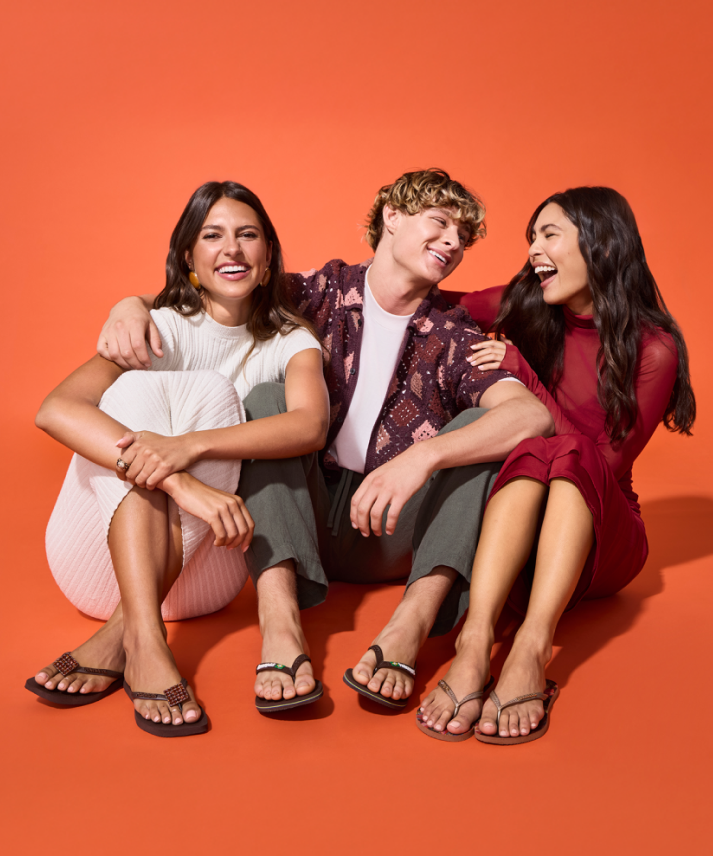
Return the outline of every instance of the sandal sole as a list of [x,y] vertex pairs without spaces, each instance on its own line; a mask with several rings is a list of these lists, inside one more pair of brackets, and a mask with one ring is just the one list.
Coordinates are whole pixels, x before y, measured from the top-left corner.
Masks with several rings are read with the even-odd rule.
[[364,697],[393,710],[403,710],[406,706],[408,702],[408,698],[401,700],[392,700],[371,691],[364,686],[356,682],[353,677],[353,669],[347,669],[343,676],[343,682],[352,689]]
[[307,705],[315,702],[323,696],[323,686],[319,680],[315,680],[316,685],[314,690],[309,694],[291,699],[286,699],[271,701],[255,696],[255,707],[261,713],[266,714],[277,713],[288,710]]

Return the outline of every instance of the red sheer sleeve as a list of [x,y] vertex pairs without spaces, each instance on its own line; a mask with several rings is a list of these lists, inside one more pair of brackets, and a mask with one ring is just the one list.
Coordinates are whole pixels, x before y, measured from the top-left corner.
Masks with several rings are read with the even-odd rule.
[[613,450],[610,445],[608,453],[601,449],[618,478],[630,469],[662,420],[677,376],[678,360],[674,340],[668,335],[661,332],[660,336],[652,335],[644,341],[635,379],[635,390],[638,408],[638,416],[635,424],[623,443]]
[[[644,339],[634,382],[638,411],[636,423],[623,442],[614,448],[607,434],[603,419],[603,412],[599,406],[599,419],[595,420],[585,408],[568,410],[562,407],[544,386],[516,347],[508,345],[501,368],[509,371],[521,380],[547,407],[554,420],[556,434],[583,433],[593,440],[618,479],[627,473],[663,418],[677,375],[677,352],[672,338],[662,332],[659,337],[652,335]],[[588,386],[590,377],[575,370],[578,377],[572,377],[565,362],[563,378],[560,387]],[[581,427],[576,427],[574,421]]]
[[506,354],[500,368],[509,371],[525,384],[530,391],[547,407],[555,423],[555,434],[583,433],[571,423],[562,409],[551,394],[540,381],[537,375],[516,347],[508,344],[506,348]]

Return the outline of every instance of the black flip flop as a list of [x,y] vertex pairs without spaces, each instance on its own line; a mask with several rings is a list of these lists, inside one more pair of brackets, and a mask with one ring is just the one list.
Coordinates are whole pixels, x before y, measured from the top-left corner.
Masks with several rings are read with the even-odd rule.
[[[167,738],[189,736],[200,734],[207,732],[209,723],[206,713],[201,708],[201,716],[196,720],[189,723],[184,720],[183,724],[177,725],[145,719],[134,709],[136,725],[142,730],[152,735]],[[183,703],[191,700],[186,688],[187,684],[186,679],[182,679],[180,683],[165,690],[163,694],[139,692],[134,692],[124,679],[123,687],[129,697],[133,701],[137,699],[149,700],[166,701],[170,707],[177,706],[182,710]]]
[[[352,669],[347,669],[343,676],[344,682],[352,689],[367,698],[391,709],[403,709],[407,704],[410,697],[397,700],[385,697],[379,693],[371,691],[364,685],[357,682],[354,678]],[[396,669],[415,679],[416,673],[415,667],[400,662],[384,660],[381,648],[377,645],[371,645],[368,650],[374,650],[376,657],[376,664],[371,677],[376,674],[379,669],[384,668]]]
[[69,693],[65,691],[50,690],[37,683],[34,676],[28,679],[25,684],[26,689],[43,699],[54,704],[68,706],[82,706],[97,702],[119,690],[122,686],[121,681],[123,673],[111,670],[86,667],[81,667],[71,653],[67,652],[51,664],[65,677],[73,673],[97,675],[113,678],[114,682],[102,691],[87,693]]
[[[256,696],[255,705],[258,711],[264,714],[276,713],[310,704],[322,697],[323,693],[323,687],[320,681],[315,679],[316,683],[314,691],[302,696],[296,696],[291,699],[269,700]],[[297,669],[305,662],[311,662],[310,657],[305,654],[300,654],[289,667],[285,665],[273,662],[260,663],[256,668],[256,674],[272,670],[284,672],[290,676],[294,682]]]

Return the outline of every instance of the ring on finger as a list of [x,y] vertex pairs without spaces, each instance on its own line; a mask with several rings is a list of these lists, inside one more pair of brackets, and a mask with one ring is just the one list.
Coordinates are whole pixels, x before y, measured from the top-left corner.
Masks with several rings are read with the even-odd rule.
[[116,463],[116,467],[124,472],[125,472],[129,469],[130,465],[130,464],[126,462],[121,458],[119,458]]

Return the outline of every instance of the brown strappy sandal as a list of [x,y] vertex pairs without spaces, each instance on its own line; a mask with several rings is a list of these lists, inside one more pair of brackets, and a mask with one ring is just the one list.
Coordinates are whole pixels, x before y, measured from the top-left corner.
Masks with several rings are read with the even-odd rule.
[[[190,723],[185,721],[180,725],[168,724],[145,719],[134,709],[136,725],[148,733],[161,737],[175,737],[190,736],[207,732],[209,723],[207,715],[201,708],[201,714],[198,719]],[[165,690],[163,694],[139,692],[134,692],[124,679],[123,686],[132,703],[136,699],[166,701],[170,707],[178,706],[182,713],[182,704],[192,700],[187,690],[187,679],[181,679],[180,683]]]
[[[476,720],[469,731],[457,735],[446,730],[438,731],[428,726],[420,720],[420,712],[417,712],[417,726],[426,736],[447,742],[461,742],[474,736],[475,727],[480,720]],[[445,680],[440,680],[437,685],[448,695],[455,705],[455,709],[451,717],[451,721],[456,718],[459,710],[462,705],[469,701],[482,698],[492,687],[495,679],[491,676],[483,690],[472,692],[459,701],[452,689]]]
[[541,700],[544,704],[544,715],[537,728],[533,730],[527,735],[515,737],[502,737],[498,735],[486,735],[477,730],[475,737],[481,742],[498,745],[512,745],[530,742],[544,736],[549,727],[549,713],[559,694],[559,688],[556,682],[547,679],[544,693],[533,693],[514,698],[502,704],[494,690],[490,694],[490,698],[496,706],[498,712],[496,726],[498,733],[501,714],[504,709],[513,705],[532,700]]
[[[397,700],[385,697],[379,693],[371,691],[364,685],[357,682],[354,678],[352,669],[347,669],[343,676],[344,682],[351,688],[363,696],[370,699],[391,709],[403,709],[407,704],[410,697],[403,698]],[[371,645],[368,650],[374,650],[376,657],[376,664],[372,674],[372,678],[381,668],[389,668],[398,670],[415,679],[416,673],[415,665],[411,666],[400,662],[385,660],[380,645]]]
[[66,652],[51,664],[65,677],[73,673],[105,676],[115,680],[105,690],[87,693],[69,693],[65,691],[50,690],[36,682],[34,675],[25,682],[25,688],[43,699],[55,704],[67,706],[80,706],[95,703],[121,689],[120,679],[123,678],[123,673],[111,670],[86,667],[81,666],[70,652]]
[[[315,679],[315,689],[304,696],[296,696],[291,699],[268,700],[255,696],[255,706],[259,712],[268,714],[275,713],[295,708],[315,702],[323,695],[323,687],[320,681]],[[260,663],[256,668],[256,674],[272,670],[284,672],[290,676],[294,683],[297,669],[305,662],[311,662],[310,656],[301,653],[293,662],[291,667],[273,662]]]

